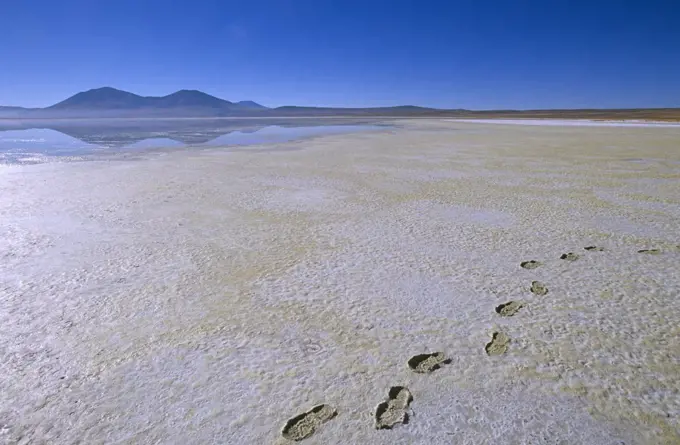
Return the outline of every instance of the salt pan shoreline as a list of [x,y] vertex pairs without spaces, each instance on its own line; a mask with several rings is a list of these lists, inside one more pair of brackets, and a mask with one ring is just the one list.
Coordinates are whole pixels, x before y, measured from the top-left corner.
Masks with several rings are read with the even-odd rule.
[[551,118],[539,119],[531,119],[527,118],[519,119],[512,119],[498,118],[496,119],[449,119],[453,122],[470,123],[493,124],[524,125],[547,126],[578,126],[601,127],[659,127],[680,128],[680,122],[651,121],[629,120],[603,120],[581,119],[555,119]]

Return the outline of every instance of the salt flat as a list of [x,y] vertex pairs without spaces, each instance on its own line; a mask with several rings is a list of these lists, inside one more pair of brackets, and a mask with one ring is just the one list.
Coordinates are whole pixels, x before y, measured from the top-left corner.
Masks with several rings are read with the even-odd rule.
[[[338,135],[239,150],[174,151],[133,160],[0,167],[0,437],[2,444],[285,444],[284,424],[318,405],[327,405],[306,419],[315,431],[304,444],[680,444],[680,127],[594,127],[503,125],[415,119],[376,132]],[[451,360],[432,372],[416,373],[406,364],[414,355],[441,352]],[[395,419],[408,413],[408,423],[376,430],[376,407],[383,402]],[[506,308],[502,317],[495,308],[510,301],[521,303]],[[519,265],[532,259],[538,268]]]

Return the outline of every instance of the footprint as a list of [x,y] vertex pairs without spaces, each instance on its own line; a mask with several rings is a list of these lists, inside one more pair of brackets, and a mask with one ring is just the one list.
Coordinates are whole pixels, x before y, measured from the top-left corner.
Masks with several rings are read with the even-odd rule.
[[656,255],[660,254],[662,252],[658,249],[641,249],[643,250],[638,250],[638,253],[642,253]]
[[287,421],[282,431],[282,436],[287,439],[294,441],[300,441],[309,437],[314,434],[317,429],[323,424],[332,419],[337,415],[337,411],[328,405],[322,404],[314,407],[310,410]]
[[529,260],[531,261],[526,261],[521,263],[520,265],[522,268],[529,269],[535,269],[542,265],[540,262],[533,260]]
[[500,305],[495,308],[495,311],[502,316],[512,316],[516,314],[523,306],[522,302],[511,301]]
[[560,259],[565,260],[571,261],[575,261],[579,259],[579,257],[578,255],[571,252],[570,252],[560,256]]
[[390,388],[387,401],[381,403],[377,406],[375,416],[375,425],[376,429],[391,429],[397,424],[402,423],[407,424],[409,417],[407,410],[410,404],[413,400],[411,393],[406,387],[400,386],[395,386]]
[[492,339],[485,347],[486,353],[490,356],[501,355],[507,352],[510,342],[510,338],[504,334],[500,332],[494,332],[492,335]]
[[595,246],[586,246],[588,247],[583,248],[588,251],[604,251],[604,249],[603,247]]
[[531,292],[537,295],[542,296],[547,294],[548,292],[548,288],[542,283],[538,281],[532,281],[531,288],[530,287]]
[[414,371],[418,373],[430,373],[440,368],[442,364],[447,364],[451,363],[451,359],[449,359],[441,352],[435,352],[433,353],[417,355],[408,360],[408,366]]

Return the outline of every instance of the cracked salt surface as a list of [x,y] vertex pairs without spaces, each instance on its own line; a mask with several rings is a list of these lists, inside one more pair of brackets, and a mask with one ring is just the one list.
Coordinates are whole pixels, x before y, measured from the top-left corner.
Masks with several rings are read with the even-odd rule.
[[[680,136],[677,129],[500,126],[417,119],[384,132],[332,136],[281,145],[282,151],[225,152],[216,149],[117,163],[99,162],[0,167],[0,364],[0,443],[68,443],[286,444],[284,434],[310,444],[525,443],[649,444],[678,443],[680,422],[680,330],[680,312],[672,310],[680,293],[680,193],[680,155],[670,142]],[[408,423],[376,430],[376,407],[398,385],[412,393]],[[451,362],[432,373],[415,373],[407,364],[413,356],[440,350]],[[512,339],[502,354],[489,356],[484,349],[497,331]],[[546,189],[536,184],[550,179],[545,172],[570,181],[570,187]],[[291,422],[322,405],[338,414]],[[513,316],[501,316],[495,309],[513,300],[523,305]],[[630,158],[666,159],[632,172]],[[437,159],[436,171],[450,174],[427,175],[427,166],[413,157]],[[643,199],[664,202],[663,208],[627,205]],[[543,283],[550,291],[540,296],[530,290],[533,281]],[[578,262],[559,259],[565,252],[579,253]],[[532,259],[541,266],[530,270],[519,265]],[[638,254],[638,250],[659,250],[657,255]]]

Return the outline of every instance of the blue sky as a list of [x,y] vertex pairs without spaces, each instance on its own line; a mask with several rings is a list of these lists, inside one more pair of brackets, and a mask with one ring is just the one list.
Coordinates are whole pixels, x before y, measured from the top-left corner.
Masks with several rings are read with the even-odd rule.
[[164,95],[179,89],[198,89],[233,101],[251,99],[267,105],[378,106],[413,104],[446,108],[499,109],[606,107],[680,107],[680,1],[580,0],[463,0],[436,1],[376,0],[272,0],[266,1],[186,0],[7,0],[0,9],[0,101],[1,105],[46,106],[86,89],[107,85],[145,95]]

